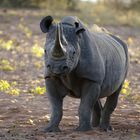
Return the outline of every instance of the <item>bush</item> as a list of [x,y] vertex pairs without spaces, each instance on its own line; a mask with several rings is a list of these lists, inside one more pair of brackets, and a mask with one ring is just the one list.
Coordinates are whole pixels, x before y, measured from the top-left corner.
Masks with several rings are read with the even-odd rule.
[[55,9],[59,8],[63,9],[76,10],[78,2],[78,0],[58,0],[60,1],[56,0],[2,0],[0,1],[0,5],[1,7],[18,8],[44,8]]

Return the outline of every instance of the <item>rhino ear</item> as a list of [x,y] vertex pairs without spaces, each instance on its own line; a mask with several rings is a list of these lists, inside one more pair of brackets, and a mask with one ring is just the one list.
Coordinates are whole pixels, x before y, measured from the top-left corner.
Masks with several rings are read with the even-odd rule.
[[76,34],[79,34],[85,31],[85,29],[83,25],[79,22],[75,22],[76,32]]
[[48,32],[51,25],[53,21],[53,20],[52,16],[48,16],[44,18],[43,18],[40,23],[40,27],[42,32],[44,33]]

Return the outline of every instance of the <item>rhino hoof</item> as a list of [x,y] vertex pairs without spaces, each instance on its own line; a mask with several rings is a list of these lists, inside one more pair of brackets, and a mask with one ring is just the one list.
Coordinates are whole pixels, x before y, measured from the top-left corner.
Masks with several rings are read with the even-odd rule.
[[43,131],[44,133],[51,132],[60,132],[62,131],[58,128],[60,127],[46,127]]
[[87,127],[88,126],[84,127],[78,127],[74,130],[77,131],[88,131],[93,129],[89,126]]
[[110,131],[114,131],[114,129],[110,124],[109,126],[105,125],[100,125],[100,129],[107,132]]

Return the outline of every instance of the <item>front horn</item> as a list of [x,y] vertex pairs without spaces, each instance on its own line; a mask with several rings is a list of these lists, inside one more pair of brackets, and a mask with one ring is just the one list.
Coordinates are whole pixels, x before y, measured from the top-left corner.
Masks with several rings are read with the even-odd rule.
[[57,24],[56,35],[55,43],[54,47],[52,51],[52,56],[57,58],[58,57],[59,58],[63,56],[64,56],[63,47],[61,41],[60,37],[61,39],[60,35],[61,37],[60,32],[61,34],[61,28],[59,24]]

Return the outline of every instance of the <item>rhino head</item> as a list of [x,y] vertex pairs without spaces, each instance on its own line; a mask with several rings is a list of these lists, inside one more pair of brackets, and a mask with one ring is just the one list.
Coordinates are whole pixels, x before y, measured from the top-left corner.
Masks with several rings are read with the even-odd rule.
[[46,16],[48,17],[43,18],[40,23],[40,27],[42,31],[42,32],[46,33],[46,41],[44,51],[45,49],[45,67],[47,68],[47,72],[50,74],[55,75],[64,75],[68,73],[69,73],[76,68],[80,55],[79,35],[85,30],[80,24],[77,18],[75,17],[66,17],[59,23],[53,23],[53,18],[50,16]]

